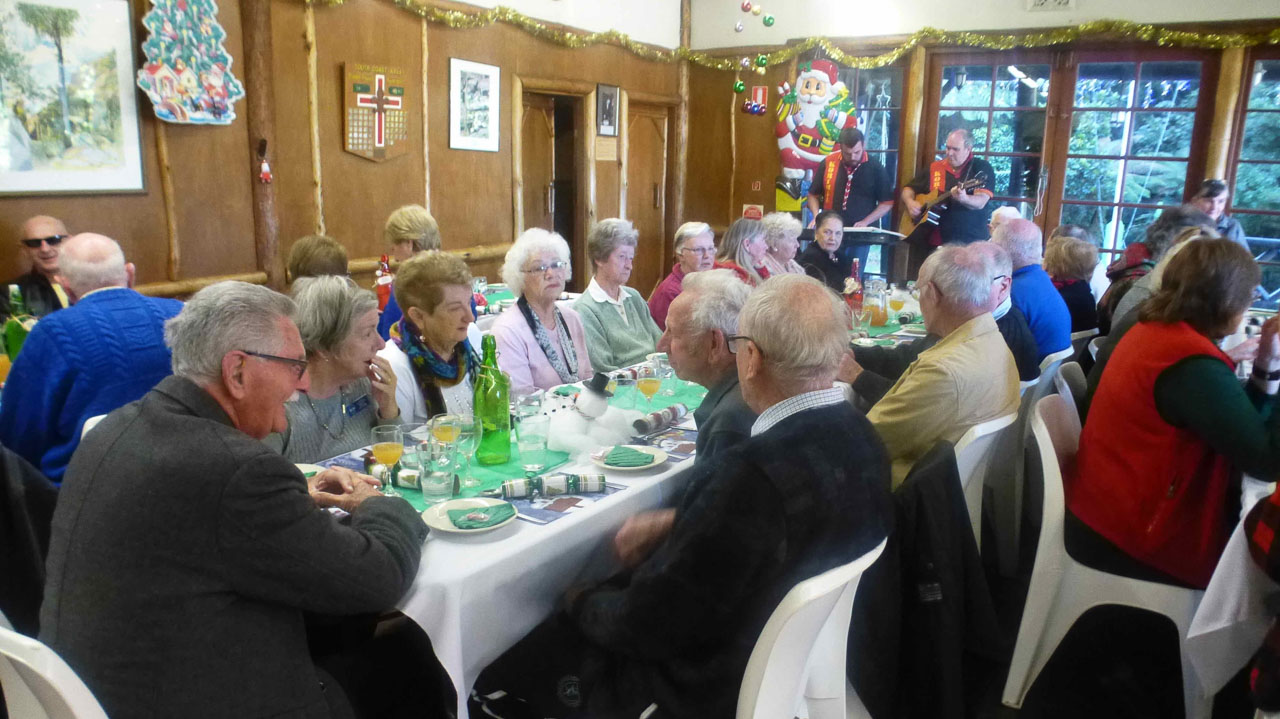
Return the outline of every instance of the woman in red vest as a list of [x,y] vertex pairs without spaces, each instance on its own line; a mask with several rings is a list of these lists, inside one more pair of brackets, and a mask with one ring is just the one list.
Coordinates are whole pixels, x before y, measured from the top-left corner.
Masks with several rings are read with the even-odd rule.
[[1073,556],[1091,566],[1127,576],[1204,589],[1237,518],[1240,472],[1270,480],[1280,475],[1280,412],[1271,411],[1280,378],[1280,319],[1265,323],[1252,377],[1243,388],[1235,376],[1235,364],[1215,343],[1239,327],[1261,275],[1250,253],[1231,241],[1216,239],[1193,242],[1168,263],[1160,290],[1140,307],[1140,321],[1119,343],[1102,377],[1083,432],[1075,465],[1067,468],[1067,547]]

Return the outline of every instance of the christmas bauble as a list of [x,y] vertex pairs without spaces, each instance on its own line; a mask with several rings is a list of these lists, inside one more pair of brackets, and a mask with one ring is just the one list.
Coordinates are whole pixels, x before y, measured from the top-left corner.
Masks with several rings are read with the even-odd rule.
[[743,32],[744,28],[744,26],[742,22],[738,22],[735,26],[735,32]]
[[767,66],[768,62],[767,56],[763,55],[758,55],[755,59],[755,65],[758,67],[763,67]]
[[741,93],[745,91],[745,82],[741,80],[736,80],[733,87],[735,93]]
[[754,112],[754,103],[749,100],[743,102],[742,111],[749,114]]
[[762,67],[756,67],[755,70],[756,74],[760,75],[764,75],[766,70],[766,68]]
[[742,69],[746,70],[751,68],[752,63],[751,59],[747,57],[743,57],[740,61],[740,65]]
[[762,21],[765,27],[772,27],[775,23],[775,18],[772,14],[768,14],[763,17]]
[[753,9],[753,4],[749,0],[745,0],[741,4],[741,10],[744,12],[751,12]]
[[761,6],[757,5],[751,8],[752,14],[758,16],[762,13],[763,9]]

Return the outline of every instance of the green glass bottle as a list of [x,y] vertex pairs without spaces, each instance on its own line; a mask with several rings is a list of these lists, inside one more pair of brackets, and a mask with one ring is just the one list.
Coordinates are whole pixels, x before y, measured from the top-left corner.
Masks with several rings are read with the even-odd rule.
[[476,459],[482,465],[495,465],[507,463],[510,459],[510,417],[509,396],[510,378],[498,368],[496,356],[496,338],[492,335],[484,335],[482,342],[482,362],[475,379],[473,412],[476,420],[482,424],[482,434],[476,453]]

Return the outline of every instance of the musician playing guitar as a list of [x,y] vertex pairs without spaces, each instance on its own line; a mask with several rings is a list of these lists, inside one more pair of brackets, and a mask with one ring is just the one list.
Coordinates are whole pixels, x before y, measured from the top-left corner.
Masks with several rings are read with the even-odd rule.
[[[920,220],[925,205],[916,196],[935,192],[946,202],[939,202],[932,208],[939,216],[938,224],[928,244],[935,247],[945,243],[968,243],[987,239],[990,214],[988,203],[992,196],[994,172],[990,164],[972,154],[973,138],[967,129],[957,129],[947,136],[944,158],[933,162],[925,173],[918,175],[902,189],[901,195],[906,213],[914,220]],[[978,180],[976,186],[961,192],[961,186],[972,180]]]

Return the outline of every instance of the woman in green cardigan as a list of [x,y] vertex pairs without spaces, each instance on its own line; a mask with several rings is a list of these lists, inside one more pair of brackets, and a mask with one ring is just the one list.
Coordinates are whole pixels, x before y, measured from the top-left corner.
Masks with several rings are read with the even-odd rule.
[[586,343],[592,366],[595,370],[606,372],[641,362],[653,351],[662,333],[652,318],[647,303],[637,291],[624,285],[630,276],[639,234],[628,220],[614,218],[598,222],[590,230],[587,241],[587,251],[593,265],[593,277],[586,291],[573,304],[581,316],[586,333]]

